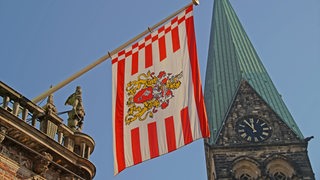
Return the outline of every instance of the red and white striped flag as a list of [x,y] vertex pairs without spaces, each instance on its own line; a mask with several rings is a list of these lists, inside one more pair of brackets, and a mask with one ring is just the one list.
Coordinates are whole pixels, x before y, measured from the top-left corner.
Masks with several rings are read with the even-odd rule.
[[210,136],[202,91],[197,55],[193,16],[193,6],[191,5],[173,19],[138,42],[112,56],[113,92],[113,131],[114,159],[115,175],[126,168],[175,150],[197,139]]

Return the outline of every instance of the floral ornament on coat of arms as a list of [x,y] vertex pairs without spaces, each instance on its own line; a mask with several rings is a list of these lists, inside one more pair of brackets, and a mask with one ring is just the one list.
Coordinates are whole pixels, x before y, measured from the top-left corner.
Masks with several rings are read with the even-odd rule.
[[126,86],[126,91],[128,96],[129,96],[126,104],[129,108],[125,117],[125,122],[127,126],[132,122],[138,119],[138,120],[143,121],[148,117],[153,119],[153,114],[158,112],[158,109],[166,109],[169,105],[170,99],[174,97],[173,90],[180,88],[181,83],[180,79],[184,76],[182,71],[178,74],[175,75],[164,71],[160,71],[157,77],[154,72],[147,71],[147,73],[143,73],[138,76],[137,80],[129,81]]

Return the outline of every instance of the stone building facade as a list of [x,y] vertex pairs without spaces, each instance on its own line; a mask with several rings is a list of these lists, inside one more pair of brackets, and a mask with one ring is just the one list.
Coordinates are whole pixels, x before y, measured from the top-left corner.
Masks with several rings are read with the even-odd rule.
[[96,169],[93,163],[88,160],[94,149],[95,143],[93,139],[88,135],[79,131],[76,131],[64,124],[62,119],[56,114],[56,109],[50,96],[47,103],[43,108],[38,106],[2,82],[0,82],[0,141],[0,179],[11,180],[60,180],[91,180],[95,175]]

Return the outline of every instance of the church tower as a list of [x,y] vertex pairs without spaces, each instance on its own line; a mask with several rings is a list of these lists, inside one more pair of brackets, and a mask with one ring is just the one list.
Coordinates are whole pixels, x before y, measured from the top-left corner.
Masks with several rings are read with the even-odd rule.
[[304,138],[298,127],[283,101],[280,95],[271,80],[228,0],[214,0],[213,15],[205,84],[205,96],[207,112],[210,125],[211,137],[205,141],[205,145],[207,166],[208,180],[219,179],[241,179],[245,180],[254,179],[314,179],[314,175],[307,152],[308,140],[311,138]]

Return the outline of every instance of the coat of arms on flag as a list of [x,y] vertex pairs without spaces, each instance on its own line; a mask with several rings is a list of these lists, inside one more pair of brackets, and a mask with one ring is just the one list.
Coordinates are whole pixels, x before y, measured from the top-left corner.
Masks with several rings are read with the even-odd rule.
[[209,137],[209,131],[202,90],[197,56],[193,17],[193,6],[191,5],[164,25],[151,33],[139,41],[112,56],[113,92],[113,130],[114,152],[114,159],[115,175],[126,168],[175,150],[200,138]]
[[169,105],[170,99],[174,97],[173,91],[179,88],[181,84],[180,78],[182,77],[183,71],[176,75],[162,71],[157,75],[153,72],[148,71],[147,73],[143,73],[138,75],[137,79],[129,82],[126,86],[126,91],[128,98],[126,105],[128,106],[128,110],[126,114],[125,119],[126,124],[129,124],[137,119],[141,121],[148,118],[153,118],[153,114],[158,112],[158,109],[166,109]]

